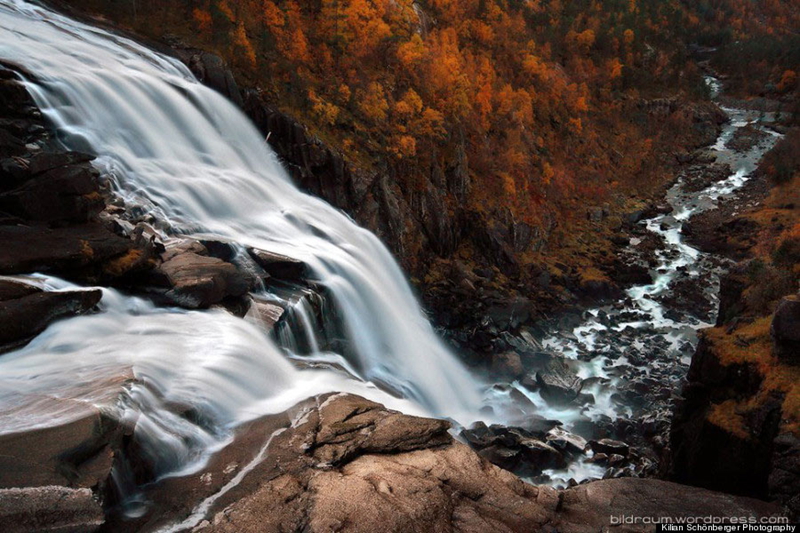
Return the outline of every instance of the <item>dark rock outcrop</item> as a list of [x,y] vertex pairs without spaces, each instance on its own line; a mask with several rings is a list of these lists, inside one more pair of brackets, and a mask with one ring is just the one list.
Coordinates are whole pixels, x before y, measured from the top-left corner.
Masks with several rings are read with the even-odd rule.
[[0,280],[0,353],[10,348],[15,348],[26,342],[46,328],[48,324],[60,318],[84,313],[92,309],[101,300],[102,292],[98,290],[46,292],[25,284]]
[[249,248],[248,253],[259,266],[269,275],[277,279],[295,282],[299,282],[306,278],[309,273],[307,265],[301,261],[283,255],[268,251]]
[[773,339],[776,355],[782,362],[793,365],[800,365],[800,297],[795,295],[782,299],[773,317],[771,328],[771,334]]
[[771,461],[772,468],[769,475],[768,486],[770,497],[775,500],[782,502],[795,522],[800,518],[800,438],[788,431],[777,436],[773,442],[773,449]]
[[488,427],[482,423],[476,423],[469,429],[462,430],[461,436],[481,457],[498,466],[522,476],[532,477],[541,474],[542,470],[550,468],[564,468],[567,463],[565,455],[557,448],[540,438],[532,432],[522,428],[508,427],[493,425]]
[[775,397],[749,416],[749,436],[740,435],[716,424],[708,418],[714,406],[732,398],[744,398],[754,396],[761,386],[762,376],[752,365],[722,364],[706,339],[701,338],[688,374],[688,383],[683,391],[684,399],[676,411],[671,430],[672,455],[670,463],[672,479],[679,482],[748,496],[764,498],[768,497],[767,480],[769,475],[772,444],[779,430],[782,397]]
[[0,274],[10,274],[27,273],[36,271],[57,273],[78,280],[102,277],[104,264],[131,251],[135,247],[131,241],[118,236],[108,230],[101,224],[92,222],[73,226],[51,228],[41,225],[0,225]]
[[0,274],[25,274],[35,271],[49,272],[81,282],[111,281],[145,265],[148,255],[145,243],[137,243],[114,233],[98,216],[106,206],[99,174],[91,164],[92,155],[65,151],[51,141],[51,134],[25,87],[17,81],[16,73],[0,68],[0,94],[8,120],[2,123],[3,139],[0,148]]

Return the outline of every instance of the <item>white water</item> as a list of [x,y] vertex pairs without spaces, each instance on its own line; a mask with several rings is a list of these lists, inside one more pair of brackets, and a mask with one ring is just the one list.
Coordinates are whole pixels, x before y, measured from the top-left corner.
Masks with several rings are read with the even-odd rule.
[[[213,91],[201,85],[180,62],[151,51],[131,41],[17,0],[0,1],[0,58],[19,64],[36,77],[26,82],[41,110],[56,127],[61,141],[69,147],[98,154],[97,164],[111,177],[115,190],[129,206],[143,206],[153,214],[163,235],[202,234],[291,256],[309,264],[315,278],[331,294],[354,354],[346,362],[338,354],[317,354],[320,360],[340,360],[365,381],[361,382],[331,370],[298,370],[265,334],[249,323],[221,311],[190,311],[160,308],[105,288],[100,313],[56,323],[25,348],[0,358],[0,412],[4,413],[3,432],[17,431],[65,420],[81,410],[52,406],[54,398],[97,405],[115,415],[137,421],[137,434],[149,443],[163,471],[192,467],[208,451],[224,444],[234,426],[265,413],[280,411],[309,395],[340,389],[366,395],[405,411],[448,416],[467,424],[478,418],[481,399],[476,381],[433,334],[398,266],[380,240],[327,203],[299,192],[257,131],[237,108]],[[175,403],[192,406],[207,424],[198,426],[173,412]],[[374,380],[414,401],[396,400],[370,384]],[[92,390],[99,383],[129,391],[121,397]],[[49,279],[41,282],[64,288],[60,280]]]
[[[720,199],[729,196],[746,184],[761,158],[781,136],[760,122],[774,118],[762,113],[723,107],[730,119],[709,151],[719,163],[729,163],[732,172],[728,177],[697,192],[685,191],[681,179],[667,193],[667,200],[674,211],[641,222],[647,229],[663,238],[666,247],[658,251],[658,265],[651,271],[653,282],[628,288],[625,300],[610,306],[588,310],[582,323],[570,331],[558,331],[542,340],[543,346],[574,360],[580,378],[599,378],[603,380],[589,390],[595,397],[595,403],[583,409],[549,407],[538,394],[528,393],[544,416],[563,420],[569,428],[572,421],[587,417],[594,419],[603,416],[613,418],[633,416],[629,407],[612,402],[612,396],[632,373],[623,369],[636,367],[622,353],[627,347],[646,354],[647,364],[634,369],[636,373],[663,380],[670,380],[676,367],[688,367],[690,353],[682,349],[683,343],[696,341],[696,330],[712,325],[691,314],[675,320],[667,316],[669,308],[659,298],[671,293],[673,281],[690,279],[696,290],[704,293],[707,300],[715,304],[718,282],[717,274],[707,255],[684,242],[681,231],[685,222],[694,215],[715,207]],[[727,144],[739,129],[749,125],[754,126],[769,135],[745,152],[729,150]],[[706,77],[713,98],[719,94],[721,88],[717,79]],[[635,331],[631,336],[623,337],[619,334],[627,329]]]

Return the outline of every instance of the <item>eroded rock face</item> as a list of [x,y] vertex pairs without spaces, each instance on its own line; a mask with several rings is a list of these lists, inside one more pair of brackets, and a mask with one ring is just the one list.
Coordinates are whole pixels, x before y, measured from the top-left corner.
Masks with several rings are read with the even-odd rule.
[[510,473],[490,465],[464,445],[454,442],[447,432],[448,422],[412,417],[387,410],[378,404],[350,395],[334,395],[316,399],[299,413],[300,423],[273,439],[268,460],[256,471],[263,482],[250,486],[253,490],[214,512],[209,519],[198,527],[198,531],[331,531],[373,532],[377,529],[389,531],[527,531],[545,523],[559,501],[554,490],[527,485]]

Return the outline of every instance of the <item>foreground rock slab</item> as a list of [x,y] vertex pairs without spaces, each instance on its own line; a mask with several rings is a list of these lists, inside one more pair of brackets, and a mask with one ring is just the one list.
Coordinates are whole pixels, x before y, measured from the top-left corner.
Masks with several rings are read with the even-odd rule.
[[6,533],[19,533],[35,531],[42,533],[90,533],[98,530],[104,521],[101,505],[94,499],[91,489],[73,489],[56,486],[46,486],[26,489],[17,488],[0,490],[0,530]]
[[[170,525],[177,531],[210,532],[274,532],[293,531],[316,532],[526,532],[539,531],[582,532],[605,530],[611,524],[610,517],[622,514],[657,516],[765,516],[779,513],[781,509],[763,502],[660,481],[628,478],[595,482],[563,491],[530,485],[506,470],[496,467],[450,436],[447,422],[404,415],[367,400],[349,394],[334,394],[308,399],[282,415],[272,415],[249,425],[231,445],[219,452],[204,471],[184,478],[168,479],[152,487],[147,497],[158,505],[150,515],[135,522],[110,521],[113,531],[147,531]],[[614,531],[651,531],[655,528],[623,525]]]
[[[585,484],[562,492],[561,505],[553,521],[554,529],[561,532],[584,533],[611,530],[638,532],[655,532],[654,520],[681,517],[756,517],[780,515],[780,509],[775,505],[760,501],[652,479],[626,478],[599,481]],[[626,517],[634,521],[637,516],[640,524],[626,523]],[[642,523],[646,517],[650,518],[650,523]]]

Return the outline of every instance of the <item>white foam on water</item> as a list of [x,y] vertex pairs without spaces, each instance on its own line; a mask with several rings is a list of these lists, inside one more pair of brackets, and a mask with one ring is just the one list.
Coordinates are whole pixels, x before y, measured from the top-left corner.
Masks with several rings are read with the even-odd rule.
[[[114,191],[129,205],[154,214],[156,228],[164,235],[198,235],[268,250],[304,261],[331,298],[350,348],[341,366],[355,370],[351,374],[321,369],[298,370],[272,340],[251,323],[219,310],[199,311],[160,308],[105,288],[100,313],[55,323],[25,348],[0,358],[0,410],[9,413],[3,431],[21,431],[48,423],[32,406],[37,395],[92,404],[135,422],[139,436],[156,447],[166,470],[201,461],[205,450],[220,444],[237,424],[262,414],[279,411],[312,394],[334,390],[357,392],[410,412],[450,417],[466,424],[480,417],[482,386],[441,342],[421,311],[397,263],[378,238],[323,201],[300,192],[254,126],[232,103],[200,83],[181,62],[150,50],[130,40],[18,0],[0,1],[0,58],[19,65],[34,75],[25,84],[67,147],[97,154],[96,164],[111,178]],[[108,405],[108,394],[96,399],[90,390],[92,382],[120,377],[125,384],[124,405]],[[302,305],[296,311],[313,352],[320,352],[308,312]],[[176,412],[175,403],[199,411],[204,425],[193,424]],[[407,396],[401,401],[371,383]],[[318,353],[318,359],[330,361],[336,357]],[[60,280],[39,281],[61,287]],[[16,416],[26,402],[25,416]]]

